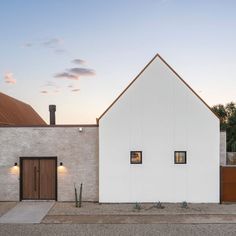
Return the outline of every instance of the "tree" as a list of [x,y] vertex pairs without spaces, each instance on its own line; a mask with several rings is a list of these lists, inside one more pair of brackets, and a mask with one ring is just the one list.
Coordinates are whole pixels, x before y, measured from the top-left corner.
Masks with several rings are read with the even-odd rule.
[[236,152],[236,104],[232,102],[225,105],[225,106],[221,104],[216,105],[212,107],[213,112],[216,113],[220,120],[220,126],[221,130],[225,130],[227,134],[227,151],[230,152]]
[[229,118],[234,115],[234,114],[236,110],[236,104],[232,102],[227,104],[226,104],[225,108],[227,115],[228,119]]
[[227,126],[227,137],[228,135],[227,142],[227,149],[228,149],[233,152],[236,152],[236,108],[233,112],[232,110],[228,119]]
[[226,126],[228,115],[225,107],[223,106],[225,105],[219,104],[214,106],[213,105],[212,109],[215,114],[219,117],[220,121],[220,126],[221,130],[226,130]]

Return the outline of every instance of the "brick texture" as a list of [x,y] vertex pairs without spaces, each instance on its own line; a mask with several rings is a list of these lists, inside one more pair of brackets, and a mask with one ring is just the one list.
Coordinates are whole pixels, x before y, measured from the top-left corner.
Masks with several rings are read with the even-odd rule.
[[63,162],[63,167],[58,167],[58,200],[61,201],[74,201],[74,182],[79,189],[80,183],[83,183],[83,200],[88,201],[98,201],[98,127],[84,127],[81,133],[78,127],[10,127],[8,128],[0,128],[0,197],[0,201],[19,201],[19,168],[14,167],[14,162],[20,163],[19,157],[57,156],[58,160],[58,166],[60,162]]

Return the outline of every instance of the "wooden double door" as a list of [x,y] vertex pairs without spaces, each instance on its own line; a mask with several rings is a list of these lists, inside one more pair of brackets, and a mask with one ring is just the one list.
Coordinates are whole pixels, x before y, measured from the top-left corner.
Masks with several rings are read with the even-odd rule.
[[20,200],[57,200],[57,157],[20,157],[20,164],[21,166],[20,171]]

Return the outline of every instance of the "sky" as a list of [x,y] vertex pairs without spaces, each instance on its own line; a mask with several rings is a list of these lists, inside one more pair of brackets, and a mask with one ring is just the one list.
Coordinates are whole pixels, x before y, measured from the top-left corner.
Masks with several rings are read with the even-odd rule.
[[94,124],[96,120],[113,101],[153,57],[158,52],[177,72],[210,106],[221,103],[236,102],[236,0],[130,0],[92,0],[42,0],[38,1],[26,0],[12,0],[10,1],[0,1],[0,91],[14,97],[31,105],[47,123],[49,118],[48,105],[54,103],[57,107],[56,117],[58,124]]

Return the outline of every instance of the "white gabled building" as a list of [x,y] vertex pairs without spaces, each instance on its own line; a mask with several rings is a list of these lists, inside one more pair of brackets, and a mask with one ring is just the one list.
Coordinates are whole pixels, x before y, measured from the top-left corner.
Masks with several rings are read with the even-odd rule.
[[[160,56],[156,55],[151,61],[103,114],[98,120],[98,124],[76,125],[55,125],[55,105],[49,106],[50,114],[50,125],[42,124],[35,125],[32,121],[26,125],[11,122],[6,126],[0,126],[0,201],[45,200],[74,201],[74,188],[74,183],[78,186],[83,183],[83,201],[116,202],[211,202],[220,203],[220,172],[220,164],[219,155],[220,143],[219,120],[207,105],[180,77]],[[227,168],[223,171],[221,194],[223,201],[234,201],[236,197],[232,192],[234,185],[223,180],[225,175],[228,179]],[[9,96],[0,106],[2,113],[10,108],[9,117],[16,118],[16,108],[6,103],[15,100]],[[221,144],[222,162],[224,161],[226,141]],[[228,168],[232,177],[232,168]]]
[[180,202],[184,201],[191,202],[213,202],[218,203],[220,194],[219,187],[219,133],[219,120],[207,105],[160,56],[156,55],[104,113],[99,119],[99,202]]

